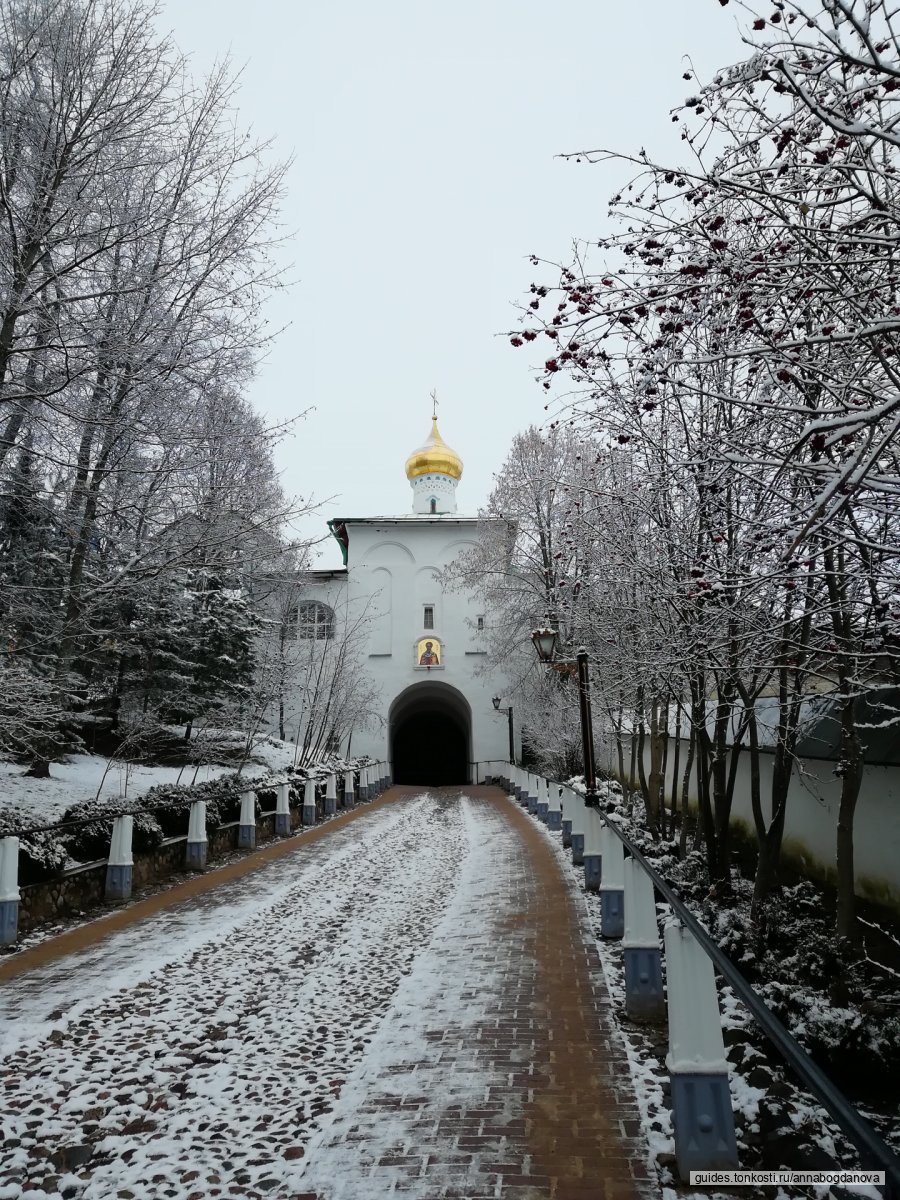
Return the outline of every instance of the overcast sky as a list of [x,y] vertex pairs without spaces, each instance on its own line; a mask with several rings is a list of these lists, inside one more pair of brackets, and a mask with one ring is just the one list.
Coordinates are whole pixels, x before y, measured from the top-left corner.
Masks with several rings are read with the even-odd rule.
[[[431,388],[438,390],[440,432],[466,463],[458,494],[460,512],[474,514],[484,501],[516,431],[543,420],[544,394],[533,379],[540,344],[515,350],[501,334],[516,322],[515,306],[536,276],[528,255],[564,260],[573,239],[603,234],[608,196],[627,178],[627,168],[566,163],[556,156],[567,151],[602,146],[679,156],[680,143],[668,111],[693,91],[681,74],[693,65],[701,77],[744,56],[734,10],[709,0],[480,0],[254,0],[171,0],[162,7],[162,24],[203,74],[215,58],[228,55],[243,71],[238,114],[259,136],[274,137],[273,157],[293,157],[283,218],[293,235],[282,257],[297,282],[271,302],[270,319],[284,329],[253,386],[252,400],[271,419],[312,410],[277,456],[287,490],[328,503],[300,528],[307,536],[322,532],[328,517],[407,513],[412,504],[403,461],[430,431]],[[319,565],[337,565],[339,553],[324,545]]]

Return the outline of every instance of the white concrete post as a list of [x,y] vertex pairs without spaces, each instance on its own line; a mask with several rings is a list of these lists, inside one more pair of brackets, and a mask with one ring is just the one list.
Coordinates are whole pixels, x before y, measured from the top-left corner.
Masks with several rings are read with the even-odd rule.
[[575,799],[574,795],[568,787],[564,786],[561,790],[561,808],[562,812],[561,819],[562,844],[564,848],[570,848],[572,837],[572,820],[574,811]]
[[642,867],[630,856],[624,859],[624,934],[623,939],[626,1012],[632,1019],[655,1022],[665,1020],[665,1002],[663,988],[659,939],[653,883]]
[[584,847],[586,831],[586,809],[583,798],[577,792],[573,793],[571,835],[571,848],[573,865],[582,865],[584,860]]
[[302,810],[302,824],[305,826],[315,826],[316,817],[315,780],[308,777],[305,783],[304,796]]
[[595,809],[586,809],[584,814],[585,826],[585,838],[583,856],[586,890],[599,893],[602,874],[602,831],[604,827],[604,823],[600,813]]
[[623,936],[624,928],[624,853],[622,843],[612,831],[604,825],[601,834],[602,879],[600,885],[601,911],[601,936],[609,938],[619,938]]
[[238,848],[255,849],[257,834],[255,808],[256,797],[254,791],[250,790],[241,793],[241,803],[238,834]]
[[735,1169],[738,1163],[727,1068],[713,965],[703,949],[687,929],[673,922],[664,929],[668,990],[669,1050],[666,1061],[671,1079],[676,1162],[681,1179],[688,1179],[690,1170]]
[[532,773],[528,771],[528,810],[531,815],[537,816],[538,792],[538,777]]
[[335,814],[337,806],[336,775],[332,773],[328,775],[326,782],[326,787],[324,809],[326,815],[331,815]]
[[514,791],[517,801],[523,803],[524,793],[524,772],[522,768],[515,766],[513,772]]
[[204,870],[207,863],[206,802],[199,800],[192,803],[189,817],[188,838],[186,848],[186,867],[197,870]]
[[0,945],[12,945],[17,939],[20,896],[18,884],[18,872],[19,838],[10,836],[0,839]]
[[355,801],[354,774],[352,770],[344,771],[343,788],[343,806],[348,809],[354,807]]
[[538,780],[537,815],[540,820],[546,824],[549,808],[549,785],[546,778],[540,777]]
[[556,832],[561,831],[562,810],[561,812],[560,791],[558,785],[554,782],[549,785],[549,798],[547,818],[547,826],[549,831]]
[[113,822],[105,885],[105,898],[110,901],[121,902],[130,899],[133,883],[133,859],[132,855],[133,815],[123,815],[115,818]]
[[285,836],[291,833],[290,802],[290,783],[283,782],[278,785],[276,802],[275,825],[275,834]]

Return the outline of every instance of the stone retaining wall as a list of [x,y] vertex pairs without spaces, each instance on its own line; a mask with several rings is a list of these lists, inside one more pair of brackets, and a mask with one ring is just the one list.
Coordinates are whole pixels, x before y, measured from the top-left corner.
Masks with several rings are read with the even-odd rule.
[[37,926],[60,918],[76,915],[103,903],[107,863],[103,860],[67,870],[52,880],[20,887],[19,930],[24,933]]

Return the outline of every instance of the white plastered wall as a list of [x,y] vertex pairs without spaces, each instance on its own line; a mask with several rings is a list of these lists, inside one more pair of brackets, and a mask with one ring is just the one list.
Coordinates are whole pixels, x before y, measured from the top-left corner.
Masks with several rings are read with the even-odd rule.
[[[866,767],[854,821],[854,855],[857,894],[900,910],[900,767],[875,765]],[[808,875],[832,878],[836,863],[836,826],[840,795],[840,780],[833,774],[833,762],[808,758],[792,776],[785,818],[785,851]],[[754,831],[750,793],[750,755],[744,752],[739,759],[731,819]],[[768,819],[773,757],[772,753],[760,753],[762,808]],[[613,738],[603,738],[598,744],[597,763],[611,774],[618,773],[617,756]],[[670,737],[666,771],[666,798],[671,799],[675,739]],[[679,777],[683,773],[689,743],[682,738],[679,756]],[[689,790],[689,803],[696,805],[696,773],[692,772]],[[649,737],[645,743],[645,768],[649,773]],[[625,739],[626,771],[630,762],[630,741]]]
[[[388,716],[393,699],[412,685],[430,678],[454,686],[466,699],[472,712],[472,759],[506,759],[508,751],[507,721],[495,714],[490,697],[503,690],[506,680],[484,673],[484,644],[473,628],[481,606],[467,593],[442,588],[437,573],[460,553],[476,544],[477,521],[473,518],[419,516],[415,518],[348,520],[348,597],[351,610],[361,610],[376,590],[384,591],[385,572],[390,573],[390,649],[386,651],[384,634],[370,640],[366,656],[367,669],[380,688],[382,728],[361,731],[354,735],[353,749],[380,758],[389,754]],[[415,652],[416,642],[431,633],[442,642],[442,667],[428,672],[418,666]],[[434,629],[426,629],[423,624],[425,604],[434,606]]]

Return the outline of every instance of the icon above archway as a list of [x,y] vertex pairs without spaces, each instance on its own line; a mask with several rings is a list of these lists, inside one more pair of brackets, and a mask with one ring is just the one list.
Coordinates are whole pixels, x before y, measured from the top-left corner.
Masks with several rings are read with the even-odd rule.
[[420,639],[416,644],[416,666],[428,668],[441,667],[443,655],[441,641],[434,637]]

